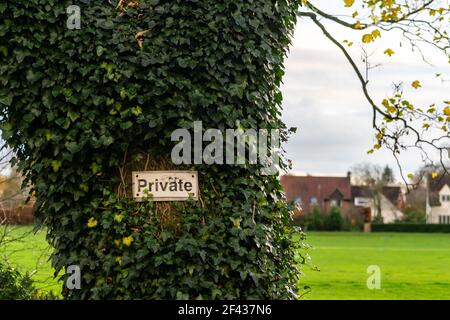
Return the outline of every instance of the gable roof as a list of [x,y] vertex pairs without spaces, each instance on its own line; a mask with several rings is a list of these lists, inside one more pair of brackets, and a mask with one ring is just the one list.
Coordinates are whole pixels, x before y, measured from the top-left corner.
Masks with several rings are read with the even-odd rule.
[[311,198],[316,198],[319,205],[323,204],[323,202],[335,197],[339,192],[342,196],[343,200],[351,201],[351,191],[350,176],[343,177],[311,176],[301,176],[284,175],[280,179],[282,185],[283,185],[286,195],[288,201],[292,201],[299,197],[302,199],[302,208],[308,212]]
[[[400,187],[392,186],[386,186],[382,188],[382,193],[391,203],[396,204],[401,194],[401,189]],[[352,186],[351,189],[352,197],[353,199],[358,197],[365,198],[371,198],[373,197],[373,193],[371,189],[369,187],[365,186]]]
[[432,206],[439,206],[441,205],[439,197],[439,193],[446,184],[450,187],[450,176],[446,175],[442,176],[438,178],[434,179],[429,174],[427,181],[428,181],[429,195],[429,204]]

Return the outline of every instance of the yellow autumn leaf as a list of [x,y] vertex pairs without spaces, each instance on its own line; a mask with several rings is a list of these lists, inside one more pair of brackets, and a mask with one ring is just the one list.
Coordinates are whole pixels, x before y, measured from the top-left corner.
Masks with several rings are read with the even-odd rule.
[[412,82],[411,86],[416,89],[420,88],[422,87],[420,81],[418,80],[416,80]]
[[414,178],[414,174],[410,173],[406,176],[411,180],[415,179]]
[[95,218],[91,217],[88,221],[87,226],[89,228],[93,228],[97,226],[98,222]]
[[126,246],[130,246],[131,244],[134,240],[132,236],[127,236],[129,237],[124,237],[122,240],[124,245]]
[[376,15],[375,15],[371,17],[372,20],[375,24],[379,22],[380,21],[380,17]]
[[123,220],[124,216],[121,214],[117,214],[114,216],[114,220],[119,223]]
[[353,5],[355,1],[356,0],[344,0],[345,6],[345,7],[349,7],[353,6]]
[[366,34],[362,36],[362,42],[365,43],[369,43],[373,41],[374,39],[373,35],[371,34]]
[[381,149],[381,145],[379,144],[375,144],[373,148],[377,150]]
[[374,153],[374,150],[372,149],[368,151],[367,150],[367,154],[369,154],[369,155]]
[[397,108],[393,106],[392,106],[388,107],[389,114],[390,113],[396,113],[397,112]]
[[381,37],[381,32],[377,29],[373,31],[372,34],[372,35],[374,39],[378,37]]
[[437,178],[439,174],[436,172],[432,172],[431,177],[433,178],[431,179],[436,179]]
[[445,107],[444,111],[444,115],[449,116],[450,116],[450,107],[448,106],[446,107]]
[[395,52],[391,49],[389,48],[385,50],[384,53],[385,54],[391,57],[391,56],[395,54]]
[[357,21],[354,26],[355,29],[362,29],[362,26],[360,21]]

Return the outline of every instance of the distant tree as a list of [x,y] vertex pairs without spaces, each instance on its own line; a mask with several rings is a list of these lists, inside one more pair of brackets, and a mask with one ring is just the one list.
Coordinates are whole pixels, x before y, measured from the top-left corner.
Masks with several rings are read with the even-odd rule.
[[386,165],[383,170],[382,176],[382,180],[388,184],[388,183],[392,183],[395,181],[395,177],[392,169],[387,165]]
[[394,181],[394,176],[393,171],[387,164],[383,169],[381,166],[369,163],[361,163],[356,165],[352,168],[352,172],[354,177],[355,182],[360,185],[368,187],[372,195],[375,211],[375,220],[380,223],[381,219],[381,199],[383,188]]
[[404,222],[415,223],[419,224],[422,223],[426,223],[426,213],[424,209],[419,207],[413,206],[408,206],[404,211]]

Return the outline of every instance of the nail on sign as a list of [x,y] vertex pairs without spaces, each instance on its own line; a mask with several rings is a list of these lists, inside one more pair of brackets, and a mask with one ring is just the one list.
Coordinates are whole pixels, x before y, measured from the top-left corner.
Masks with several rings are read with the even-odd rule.
[[151,194],[153,201],[187,201],[190,197],[194,200],[198,200],[198,173],[193,171],[144,171],[140,172],[133,172],[132,175],[133,179],[132,180],[133,196],[135,201],[141,202]]

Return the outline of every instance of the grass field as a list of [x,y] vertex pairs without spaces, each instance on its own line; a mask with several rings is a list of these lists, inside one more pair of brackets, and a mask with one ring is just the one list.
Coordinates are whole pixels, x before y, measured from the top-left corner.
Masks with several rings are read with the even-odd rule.
[[[310,285],[313,291],[304,298],[309,299],[385,299],[389,300],[398,299],[450,299],[450,234],[412,234],[390,233],[335,233],[322,232],[318,233],[310,233],[307,240],[314,248],[309,251],[315,264],[320,268],[320,272],[306,270],[301,282]],[[367,270],[368,265],[378,265],[381,270],[381,290],[368,290],[366,283],[368,277]]]
[[[301,278],[301,283],[311,286],[312,290],[304,299],[450,299],[450,234],[421,234],[375,233],[370,234],[354,233],[310,232],[306,241],[314,247],[309,251],[314,263],[321,271],[305,270],[305,276]],[[43,232],[33,235],[31,227],[13,228],[10,238],[24,237],[21,241],[13,242],[0,249],[0,254],[8,254],[10,261],[14,264],[23,272],[34,272],[33,277],[37,282],[37,286],[45,290],[59,290],[59,285],[52,277],[53,271],[48,261],[49,249]],[[369,290],[365,284],[369,275],[366,268],[370,265],[380,266],[381,272],[381,290]]]

